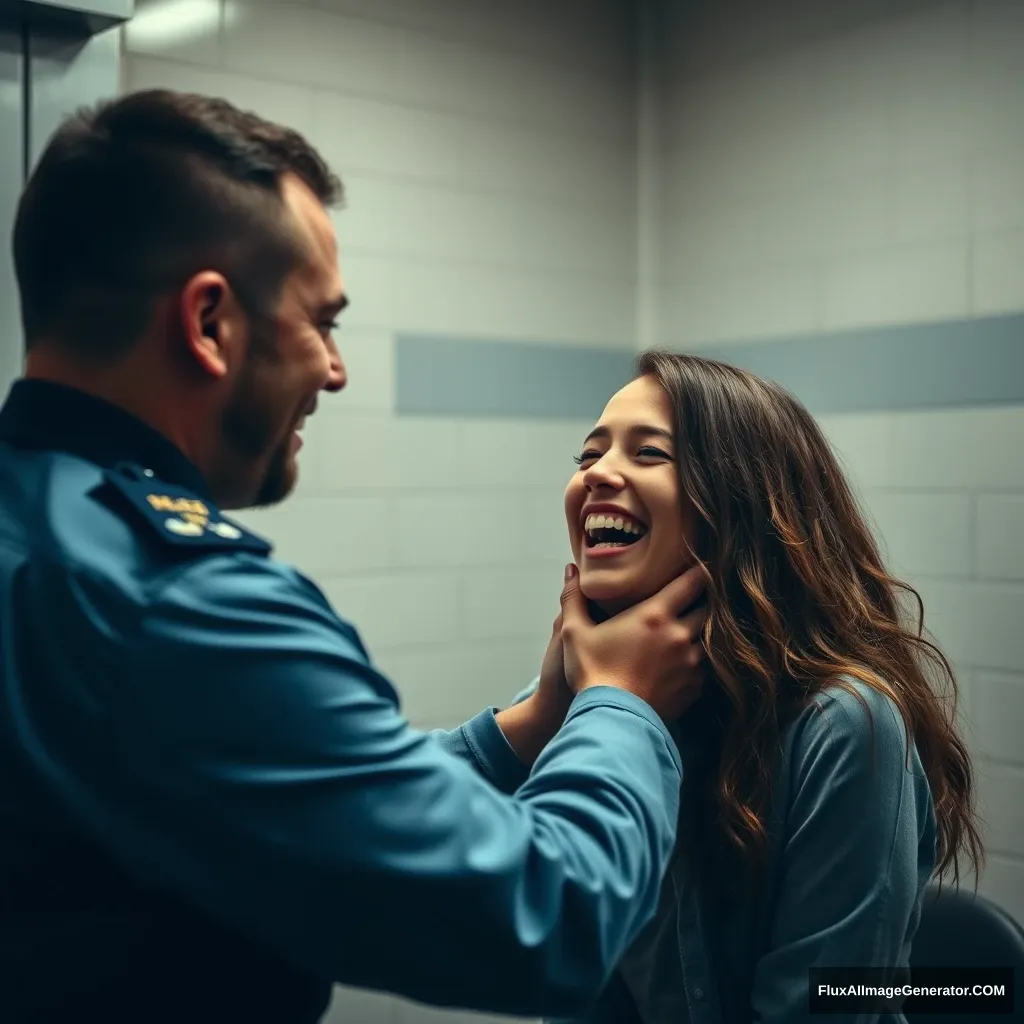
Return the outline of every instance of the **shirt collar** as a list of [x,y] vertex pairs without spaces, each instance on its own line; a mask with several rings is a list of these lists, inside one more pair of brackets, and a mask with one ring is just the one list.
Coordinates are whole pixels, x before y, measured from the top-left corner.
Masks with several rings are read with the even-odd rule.
[[209,488],[198,468],[169,439],[141,420],[118,406],[74,388],[39,379],[20,379],[14,383],[0,412],[0,441],[21,448],[61,451],[107,468],[126,462],[141,466],[165,482],[183,487],[209,501]]

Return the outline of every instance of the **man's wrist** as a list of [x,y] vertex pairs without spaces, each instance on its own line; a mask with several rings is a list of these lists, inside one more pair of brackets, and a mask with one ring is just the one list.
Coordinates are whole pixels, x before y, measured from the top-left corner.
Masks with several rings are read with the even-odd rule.
[[510,746],[524,764],[531,767],[546,746],[562,726],[568,710],[570,701],[553,701],[536,691],[519,703],[498,713],[496,721]]

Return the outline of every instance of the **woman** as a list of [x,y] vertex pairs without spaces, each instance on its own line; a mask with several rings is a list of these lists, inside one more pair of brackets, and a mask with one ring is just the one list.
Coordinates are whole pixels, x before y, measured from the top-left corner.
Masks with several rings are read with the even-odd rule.
[[[700,699],[674,727],[686,769],[676,860],[666,878],[659,913],[635,943],[588,1021],[710,1024],[757,1021],[772,1024],[808,1019],[809,967],[905,969],[927,881],[980,866],[981,846],[972,807],[972,768],[954,723],[956,688],[951,669],[939,650],[902,621],[901,598],[918,594],[889,575],[832,451],[810,414],[782,388],[720,362],[653,351],[639,357],[636,379],[611,399],[597,428],[586,439],[564,501],[580,583],[595,616],[609,616],[651,595],[697,560],[706,572],[708,682]],[[843,1019],[902,1021],[896,1011]]]

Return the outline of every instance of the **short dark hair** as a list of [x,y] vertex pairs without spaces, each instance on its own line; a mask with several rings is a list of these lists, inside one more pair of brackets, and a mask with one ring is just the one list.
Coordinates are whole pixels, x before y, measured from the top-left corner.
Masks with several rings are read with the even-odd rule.
[[280,189],[281,178],[290,173],[300,178],[327,207],[342,201],[343,186],[314,148],[299,133],[240,110],[223,99],[166,90],[147,90],[81,110],[62,125],[47,146],[21,197],[13,234],[13,251],[27,349],[46,336],[84,359],[105,361],[123,354],[150,324],[155,298],[181,286],[201,269],[217,269],[227,277],[247,312],[257,317],[273,310],[282,285],[301,255],[297,234],[287,220]]

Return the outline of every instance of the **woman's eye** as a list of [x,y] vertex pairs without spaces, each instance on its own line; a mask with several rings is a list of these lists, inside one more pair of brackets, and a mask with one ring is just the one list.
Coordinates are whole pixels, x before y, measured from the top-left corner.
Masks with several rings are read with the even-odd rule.
[[585,461],[601,457],[599,453],[593,450],[585,450],[572,458],[577,465],[581,465]]
[[[668,453],[660,449],[653,446],[644,446],[637,451],[636,457],[643,458],[654,458],[671,460],[672,456]],[[578,466],[585,462],[600,458],[602,453],[591,449],[588,449],[575,456],[574,461]]]
[[653,446],[645,446],[638,451],[638,455],[644,457],[651,457],[667,459],[671,459],[671,455]]

